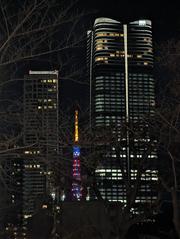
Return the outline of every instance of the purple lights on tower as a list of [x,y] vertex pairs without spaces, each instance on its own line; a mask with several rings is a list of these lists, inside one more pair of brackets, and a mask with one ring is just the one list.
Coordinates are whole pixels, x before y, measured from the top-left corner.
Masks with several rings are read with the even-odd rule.
[[72,199],[75,200],[80,200],[82,196],[81,189],[81,174],[80,157],[80,148],[78,144],[79,142],[78,122],[78,110],[76,110],[75,113],[75,127],[74,138],[73,155],[73,175],[72,192]]

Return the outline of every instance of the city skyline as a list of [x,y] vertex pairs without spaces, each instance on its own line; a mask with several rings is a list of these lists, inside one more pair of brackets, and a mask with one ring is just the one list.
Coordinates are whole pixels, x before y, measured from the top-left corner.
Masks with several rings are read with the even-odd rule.
[[[180,230],[178,204],[179,190],[179,165],[178,161],[179,119],[178,83],[179,77],[179,38],[177,10],[175,6],[162,5],[155,8],[156,3],[142,3],[113,1],[108,3],[101,0],[73,3],[67,6],[55,0],[52,4],[47,0],[33,1],[19,3],[5,4],[0,10],[2,21],[0,32],[1,53],[0,68],[2,77],[0,94],[1,106],[1,139],[0,190],[4,196],[0,201],[3,213],[0,219],[0,238],[7,239],[30,239],[34,229],[42,222],[41,231],[45,232],[47,222],[51,232],[47,238],[61,237],[61,223],[65,214],[69,215],[68,203],[72,203],[72,215],[81,205],[96,206],[101,205],[101,216],[106,214],[107,218],[109,238],[126,238],[134,230],[139,235],[138,227],[142,229],[149,223],[157,229],[159,236],[162,231],[157,222],[166,212],[161,205],[171,204],[172,208],[165,216],[172,222],[172,235],[180,236]],[[102,234],[94,224],[92,234]],[[79,214],[71,217],[81,224],[78,218]],[[9,17],[9,13],[14,13],[13,18]],[[83,231],[77,233],[83,235]]]

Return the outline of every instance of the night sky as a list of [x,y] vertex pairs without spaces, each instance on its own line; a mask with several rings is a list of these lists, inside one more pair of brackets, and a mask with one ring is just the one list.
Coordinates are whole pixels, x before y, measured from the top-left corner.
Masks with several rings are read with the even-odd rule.
[[[92,29],[94,21],[97,17],[108,17],[122,22],[123,23],[140,19],[148,19],[152,20],[153,28],[153,43],[161,43],[171,38],[175,38],[179,39],[180,35],[180,17],[179,10],[178,1],[168,1],[156,0],[149,1],[111,0],[107,1],[99,0],[80,0],[76,6],[76,8],[80,10],[84,10],[85,15],[80,21],[80,26],[83,26],[83,30],[76,29],[78,34],[86,34],[86,30]],[[60,98],[60,107],[64,109],[78,101],[83,108],[88,108],[89,96],[89,88],[87,84],[78,84],[68,80],[64,80],[60,79]],[[58,66],[59,62],[48,56],[47,59],[38,59],[34,61],[24,62],[22,69],[18,70],[21,74],[16,77],[23,77],[23,75],[28,73],[29,69],[34,70],[51,70],[59,67]],[[76,65],[77,62],[77,67],[85,66],[86,52],[86,44],[85,40],[83,45],[77,50],[71,52],[74,58],[74,62],[70,62],[69,69],[73,63]],[[80,77],[84,80],[82,81],[87,81],[85,71],[81,76],[74,76],[74,81]],[[13,97],[17,97],[19,90],[15,90],[14,85],[11,89]],[[60,71],[60,76],[66,73]],[[50,61],[45,61],[50,58]]]
[[97,12],[96,16],[106,16],[114,18],[122,22],[131,21],[136,20],[141,18],[148,19],[152,20],[153,24],[154,36],[156,40],[174,36],[180,32],[180,28],[179,5],[177,0],[170,1],[154,0],[149,1],[145,0],[144,1],[116,0],[103,1],[103,0],[91,1],[86,1],[86,9],[95,8]]

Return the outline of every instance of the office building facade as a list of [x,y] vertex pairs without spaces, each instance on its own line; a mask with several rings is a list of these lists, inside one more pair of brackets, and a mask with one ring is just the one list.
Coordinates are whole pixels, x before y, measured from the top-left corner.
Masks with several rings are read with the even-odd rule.
[[[135,184],[137,178],[139,165],[146,158],[151,161],[141,174],[141,178],[140,189],[136,198],[136,203],[149,201],[151,202],[156,199],[156,195],[151,187],[157,182],[157,171],[154,163],[157,158],[156,146],[152,147],[156,140],[151,141],[149,126],[145,118],[153,117],[155,109],[155,95],[153,71],[153,59],[152,30],[151,21],[147,20],[139,20],[126,24],[107,18],[99,18],[95,20],[93,30],[87,32],[87,60],[88,74],[90,82],[90,127],[95,138],[97,138],[97,149],[99,161],[96,170],[96,175],[98,187],[103,198],[112,201],[120,201],[126,203],[127,199],[127,194],[126,181],[131,185]],[[104,130],[104,137],[98,136],[101,135]]]
[[24,157],[23,180],[23,217],[25,222],[35,212],[36,206],[36,202],[44,197],[51,194],[54,199],[56,196],[53,179],[54,179],[55,170],[58,170],[57,161],[57,157],[59,150],[58,123],[59,119],[58,112],[58,71],[29,71],[29,74],[24,79],[24,130],[23,134],[24,138]]

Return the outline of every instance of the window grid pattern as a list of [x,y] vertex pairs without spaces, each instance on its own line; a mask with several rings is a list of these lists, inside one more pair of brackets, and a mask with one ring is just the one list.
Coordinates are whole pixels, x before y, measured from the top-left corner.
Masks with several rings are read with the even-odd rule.
[[[117,144],[119,148],[118,152],[113,146],[106,143],[102,146],[103,142],[99,150],[102,151],[99,166],[96,171],[96,175],[99,189],[105,199],[112,201],[121,201],[126,203],[126,191],[124,181],[124,171],[126,175],[127,163],[127,148],[129,148],[129,154],[131,165],[130,177],[133,183],[136,179],[137,161],[144,157],[145,147],[150,141],[149,128],[148,124],[142,123],[142,119],[146,116],[154,116],[155,100],[153,69],[152,29],[150,21],[135,21],[127,25],[128,75],[128,102],[126,102],[125,92],[126,88],[124,71],[125,67],[125,61],[124,38],[123,25],[119,22],[109,19],[100,18],[95,21],[94,30],[88,33],[91,35],[91,42],[88,41],[87,57],[89,64],[88,71],[90,72],[91,92],[91,115],[92,127],[96,133],[100,128],[110,128],[112,134],[117,138]],[[152,202],[158,196],[154,192],[153,186],[157,181],[158,177],[158,173],[154,162],[157,160],[157,151],[155,147],[149,154],[147,158],[151,160],[151,164],[141,177],[141,185],[136,200],[137,203],[142,202]],[[139,138],[131,135],[131,145],[128,145],[127,138],[123,136],[122,127],[126,122],[126,107],[128,103],[129,109],[129,121],[137,130],[144,135]],[[124,147],[119,147],[121,144]]]

